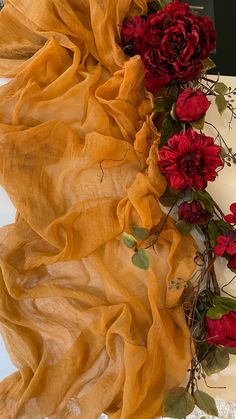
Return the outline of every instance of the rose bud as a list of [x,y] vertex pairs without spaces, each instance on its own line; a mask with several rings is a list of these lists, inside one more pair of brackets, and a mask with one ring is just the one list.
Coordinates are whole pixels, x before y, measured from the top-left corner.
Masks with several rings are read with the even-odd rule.
[[210,344],[217,345],[221,345],[229,347],[236,347],[236,312],[230,311],[219,319],[214,320],[207,317],[205,319],[206,338],[209,345]]
[[181,122],[190,123],[199,120],[205,116],[206,112],[211,104],[211,103],[207,98],[205,94],[199,89],[195,90],[190,88],[187,88],[179,95],[176,103],[176,107],[175,112],[177,117]]
[[202,205],[199,201],[195,200],[194,200],[190,202],[184,202],[180,204],[178,212],[179,214],[179,218],[184,220],[186,224],[205,224],[212,216],[212,214],[205,209],[204,209]]

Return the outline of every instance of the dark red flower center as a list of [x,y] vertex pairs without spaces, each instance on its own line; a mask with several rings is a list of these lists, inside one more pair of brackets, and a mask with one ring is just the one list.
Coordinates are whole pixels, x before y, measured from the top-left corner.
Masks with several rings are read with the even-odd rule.
[[176,56],[179,55],[179,52],[186,47],[186,41],[183,36],[180,36],[180,34],[176,35],[177,34],[173,34],[172,38],[170,42],[172,47],[173,54]]
[[192,154],[188,154],[180,158],[180,167],[182,172],[188,177],[188,176],[192,176],[193,173],[198,173],[198,174],[202,172],[204,167],[204,158],[202,155],[196,154],[198,155]]

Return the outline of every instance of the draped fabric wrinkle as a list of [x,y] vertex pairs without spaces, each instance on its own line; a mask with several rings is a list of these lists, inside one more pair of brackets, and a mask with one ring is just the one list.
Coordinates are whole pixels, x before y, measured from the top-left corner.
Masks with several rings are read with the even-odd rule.
[[96,419],[103,411],[112,419],[151,419],[161,414],[161,406],[165,392],[182,381],[191,357],[189,333],[182,308],[177,304],[184,289],[168,288],[169,281],[180,277],[188,281],[194,269],[195,244],[190,237],[181,237],[171,220],[167,222],[157,242],[156,252],[150,250],[151,266],[147,272],[134,267],[131,262],[132,251],[124,246],[120,235],[134,225],[150,228],[163,222],[165,216],[158,202],[167,185],[157,166],[157,141],[153,142],[149,123],[153,102],[143,88],[143,68],[139,55],[128,60],[120,45],[119,27],[126,15],[146,12],[146,0],[8,0],[0,13],[0,76],[13,79],[0,89],[0,180],[17,210],[16,222],[0,230],[0,317],[1,331],[11,358],[19,371],[0,382],[0,418],[5,419],[63,419],[68,418]]

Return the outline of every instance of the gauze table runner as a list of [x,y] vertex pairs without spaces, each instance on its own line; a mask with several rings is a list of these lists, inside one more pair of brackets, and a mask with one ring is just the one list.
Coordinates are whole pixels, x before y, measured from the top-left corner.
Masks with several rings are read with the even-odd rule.
[[66,0],[9,0],[0,14],[0,77],[13,77],[11,82],[0,88],[0,180],[17,210],[16,222],[0,230],[0,321],[3,334],[10,356],[19,371],[0,382],[0,410],[2,418],[71,418],[96,419],[103,411],[112,419],[150,419],[161,413],[161,405],[165,392],[170,388],[181,383],[191,358],[189,333],[182,308],[177,305],[182,291],[168,288],[169,281],[179,277],[187,280],[193,272],[195,245],[190,237],[181,237],[170,219],[160,236],[156,252],[151,253],[151,267],[147,273],[132,266],[130,256],[120,237],[122,231],[133,224],[149,228],[162,222],[165,217],[157,200],[167,185],[156,165],[157,141],[153,142],[149,122],[152,106],[150,98],[144,94],[142,65],[138,56],[127,60],[120,46],[119,25],[127,14],[146,11],[146,2],[142,0]]

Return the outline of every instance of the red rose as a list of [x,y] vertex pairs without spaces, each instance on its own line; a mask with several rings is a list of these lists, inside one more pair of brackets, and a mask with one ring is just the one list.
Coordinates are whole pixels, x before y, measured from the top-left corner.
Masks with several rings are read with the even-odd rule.
[[217,244],[214,248],[214,252],[216,256],[221,256],[225,254],[225,253],[229,255],[236,255],[236,232],[231,232],[226,235],[221,235],[217,237],[216,242],[217,240]]
[[207,111],[211,104],[211,103],[207,98],[205,94],[199,89],[195,90],[190,88],[187,88],[179,95],[176,104],[176,110],[175,110],[177,118],[181,121],[187,123],[197,121],[204,117]]
[[206,316],[205,319],[206,338],[209,344],[217,345],[221,345],[229,347],[236,347],[236,314],[234,311],[230,311],[224,315],[220,318],[216,320],[211,319]]
[[229,214],[224,217],[225,221],[229,223],[230,224],[236,224],[236,203],[234,203],[230,205],[230,210],[232,214]]
[[215,43],[216,37],[212,22],[206,17],[202,17],[192,13],[187,3],[181,3],[176,1],[169,4],[157,12],[149,15],[144,29],[140,35],[141,40],[138,52],[139,52],[144,64],[146,88],[153,93],[157,92],[160,88],[168,84],[173,80],[184,82],[192,80],[197,76],[203,67],[201,60],[207,58],[211,50],[215,48]]
[[138,51],[140,47],[141,38],[141,34],[145,25],[145,20],[143,17],[139,16],[135,16],[131,17],[125,18],[122,24],[121,35],[121,41],[125,48],[125,51],[128,55],[132,56],[138,53]]
[[211,213],[204,209],[200,202],[196,200],[191,201],[193,202],[184,202],[180,204],[178,212],[179,214],[179,218],[184,220],[187,224],[204,224],[212,217]]
[[206,188],[208,181],[214,181],[217,175],[216,170],[219,167],[224,165],[219,155],[222,148],[214,144],[214,139],[203,134],[199,134],[192,129],[190,129],[185,132],[183,131],[178,134],[173,135],[168,141],[167,145],[161,148],[159,152],[160,159],[158,164],[162,173],[167,179],[171,187],[178,190],[183,190],[190,187],[196,190],[201,190]]

